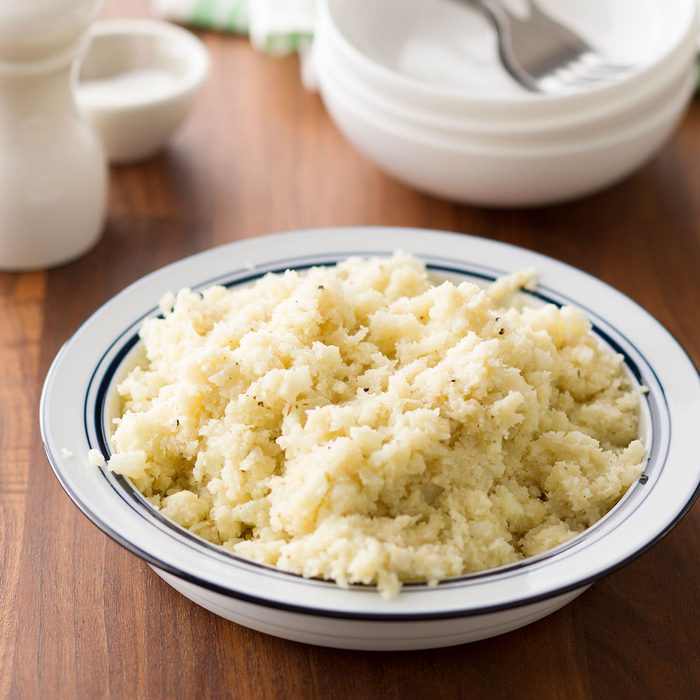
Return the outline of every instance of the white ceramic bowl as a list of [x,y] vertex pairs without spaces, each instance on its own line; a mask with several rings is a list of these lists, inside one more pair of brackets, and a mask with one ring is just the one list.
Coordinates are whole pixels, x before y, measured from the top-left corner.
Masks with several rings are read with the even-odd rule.
[[371,160],[402,181],[430,193],[470,204],[507,207],[535,206],[558,203],[595,192],[623,179],[655,154],[675,128],[692,94],[696,65],[696,0],[641,0],[543,1],[544,8],[564,20],[617,61],[632,63],[636,68],[616,83],[565,95],[532,94],[519,86],[506,74],[498,59],[495,33],[481,14],[450,0],[322,0],[314,50],[314,63],[320,90],[330,113],[343,133]]
[[[700,379],[686,354],[662,326],[628,298],[585,273],[535,253],[485,239],[411,229],[321,229],[259,238],[210,250],[161,269],[130,286],[94,314],[63,347],[49,371],[42,394],[40,411],[42,438],[56,476],[76,505],[103,531],[153,566],[168,583],[201,606],[246,626],[287,639],[352,649],[415,649],[453,645],[507,632],[549,614],[582,592],[592,582],[636,557],[661,538],[683,515],[695,499],[700,482],[700,465],[696,453],[697,416],[700,409]],[[185,531],[153,509],[127,480],[87,464],[88,448],[109,452],[110,419],[116,409],[115,386],[139,350],[138,330],[144,318],[158,313],[157,302],[163,293],[185,286],[195,289],[218,283],[229,285],[243,284],[267,272],[333,263],[350,255],[387,255],[399,248],[421,256],[436,277],[482,281],[528,266],[538,270],[540,283],[533,295],[540,302],[572,303],[585,310],[602,342],[623,355],[630,377],[649,388],[642,404],[640,432],[649,452],[643,475],[608,515],[575,539],[551,551],[516,564],[447,581],[434,588],[408,584],[395,600],[383,600],[372,587],[357,586],[345,591],[329,582],[306,579],[242,559]]]
[[504,145],[499,147],[482,138],[450,138],[437,136],[371,109],[350,97],[325,67],[318,68],[319,84],[326,107],[341,131],[368,158],[401,181],[437,196],[472,204],[505,207],[524,207],[558,203],[596,192],[626,177],[654,155],[673,132],[692,95],[696,81],[696,70],[692,68],[684,76],[679,90],[670,101],[661,103],[637,121],[586,140],[579,138],[564,144],[527,146]]
[[481,15],[449,0],[385,0],[380,3],[369,0],[321,0],[316,38],[330,47],[338,61],[370,90],[418,111],[423,110],[460,120],[473,120],[486,126],[502,122],[509,124],[577,119],[620,100],[632,100],[649,86],[668,79],[668,72],[675,73],[679,63],[689,67],[697,46],[696,1],[690,0],[541,0],[542,7],[574,28],[613,59],[634,64],[638,68],[620,82],[566,95],[536,95],[521,88],[507,74],[499,62],[494,31]]
[[190,32],[165,22],[138,19],[134,20],[108,20],[96,23],[91,30],[91,43],[77,74],[76,94],[79,104],[89,116],[101,138],[110,162],[118,164],[135,162],[149,158],[162,148],[191,111],[195,99],[207,76],[209,65],[208,54],[203,44]]

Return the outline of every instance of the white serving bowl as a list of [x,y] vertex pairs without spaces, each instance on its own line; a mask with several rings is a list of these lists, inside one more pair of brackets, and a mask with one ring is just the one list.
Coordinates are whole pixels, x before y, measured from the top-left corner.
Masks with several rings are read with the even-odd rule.
[[79,105],[88,115],[102,140],[109,160],[117,165],[148,159],[162,148],[191,111],[196,97],[206,78],[209,67],[208,54],[203,44],[190,32],[168,23],[154,20],[131,19],[98,21],[91,30],[91,43],[77,74],[76,94]]
[[450,0],[322,0],[314,50],[314,63],[319,88],[330,113],[342,132],[371,160],[397,178],[427,192],[466,203],[491,206],[533,206],[558,203],[595,192],[624,178],[654,155],[674,129],[691,97],[696,65],[697,25],[695,0],[566,0],[541,3],[555,16],[563,19],[617,61],[633,63],[635,69],[613,84],[562,95],[533,94],[520,87],[507,75],[498,58],[495,33],[481,14]]
[[[413,229],[348,228],[315,230],[258,238],[207,251],[164,268],[131,285],[95,313],[64,346],[49,370],[42,394],[40,413],[42,439],[56,477],[74,502],[104,532],[151,565],[171,585],[201,606],[240,624],[287,639],[342,648],[382,650],[431,648],[463,643],[509,631],[549,614],[575,597],[597,579],[627,563],[658,541],[687,511],[698,494],[700,467],[696,454],[697,415],[700,410],[700,379],[689,358],[663,327],[630,299],[585,273],[536,253],[485,239]],[[433,588],[420,584],[407,585],[395,600],[383,600],[372,587],[358,586],[345,590],[329,582],[307,579],[248,561],[202,540],[163,517],[125,479],[88,464],[87,451],[93,447],[108,455],[116,385],[131,365],[139,348],[138,330],[146,317],[157,315],[160,296],[184,286],[197,290],[212,284],[241,285],[267,272],[334,263],[351,255],[389,255],[398,248],[422,257],[435,277],[486,281],[507,272],[533,266],[540,276],[537,290],[530,293],[537,302],[578,305],[587,314],[597,335],[612,351],[623,355],[630,378],[649,389],[642,399],[639,433],[649,452],[642,476],[606,516],[573,540],[551,551],[511,565],[446,581]]]
[[530,93],[515,83],[499,63],[494,30],[481,15],[449,0],[385,0],[379,4],[372,0],[321,0],[316,39],[330,47],[338,61],[370,90],[410,108],[460,120],[465,119],[488,125],[496,123],[516,124],[585,118],[590,111],[608,108],[611,102],[629,99],[677,71],[678,63],[689,66],[697,48],[696,1],[692,0],[542,0],[542,8],[571,25],[614,60],[632,63],[637,68],[620,82],[565,95],[542,95]]
[[368,158],[401,181],[432,194],[465,203],[502,207],[523,207],[559,203],[600,190],[626,177],[654,155],[673,132],[692,95],[696,81],[694,67],[685,74],[679,91],[670,101],[660,104],[637,121],[586,140],[579,138],[563,144],[525,146],[505,145],[498,147],[484,138],[452,138],[432,135],[428,129],[419,129],[371,109],[348,96],[342,86],[338,86],[324,65],[318,69],[319,84],[327,109],[341,131]]

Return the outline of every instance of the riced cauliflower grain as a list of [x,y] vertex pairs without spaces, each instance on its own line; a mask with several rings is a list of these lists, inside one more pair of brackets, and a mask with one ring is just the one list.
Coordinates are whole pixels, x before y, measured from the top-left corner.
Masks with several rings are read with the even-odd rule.
[[89,465],[96,467],[103,467],[103,468],[107,466],[107,462],[103,454],[99,450],[95,449],[90,449],[87,456]]
[[117,419],[109,468],[130,478],[155,507],[181,526],[244,557],[302,575],[335,580],[339,585],[376,583],[384,596],[396,595],[403,581],[436,581],[513,562],[545,551],[579,534],[610,510],[639,475],[646,450],[638,438],[639,390],[628,380],[621,359],[598,341],[582,311],[548,305],[532,308],[519,301],[518,288],[534,284],[534,274],[527,271],[497,281],[488,290],[470,282],[432,284],[421,261],[402,253],[388,259],[349,259],[336,266],[266,275],[246,288],[212,287],[199,294],[184,289],[160,305],[165,318],[146,320],[140,333],[148,358],[118,386],[124,413]]

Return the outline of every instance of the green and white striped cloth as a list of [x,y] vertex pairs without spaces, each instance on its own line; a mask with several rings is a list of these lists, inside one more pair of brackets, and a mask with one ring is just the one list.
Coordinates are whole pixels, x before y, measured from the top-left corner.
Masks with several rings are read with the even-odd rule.
[[234,33],[250,35],[251,42],[258,49],[277,56],[296,52],[306,52],[313,36],[315,13],[315,0],[152,0],[152,11],[155,15],[184,24]]

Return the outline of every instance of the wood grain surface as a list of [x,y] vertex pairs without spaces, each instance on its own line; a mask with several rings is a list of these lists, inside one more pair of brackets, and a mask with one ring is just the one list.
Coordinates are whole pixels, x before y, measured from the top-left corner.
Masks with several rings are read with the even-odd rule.
[[[638,301],[674,333],[697,363],[700,357],[700,104],[695,103],[676,136],[652,163],[623,183],[602,194],[569,205],[536,210],[500,211],[459,206],[419,194],[386,177],[350,147],[331,123],[318,96],[302,90],[295,58],[277,59],[254,53],[244,39],[203,33],[213,59],[212,77],[189,122],[163,154],[144,165],[112,169],[109,214],[102,242],[83,259],[52,271],[0,276],[0,698],[572,698],[700,698],[700,588],[700,506],[696,506],[661,543],[627,567],[599,582],[572,604],[544,620],[504,636],[456,648],[410,653],[365,653],[316,648],[269,637],[215,617],[174,592],[141,561],[116,545],[79,513],[53,478],[41,444],[37,421],[39,392],[49,364],[61,345],[91,312],[133,280],[171,261],[218,244],[287,229],[346,224],[406,225],[472,233],[537,250],[592,272]],[[146,2],[111,0],[106,15],[145,15]]]

